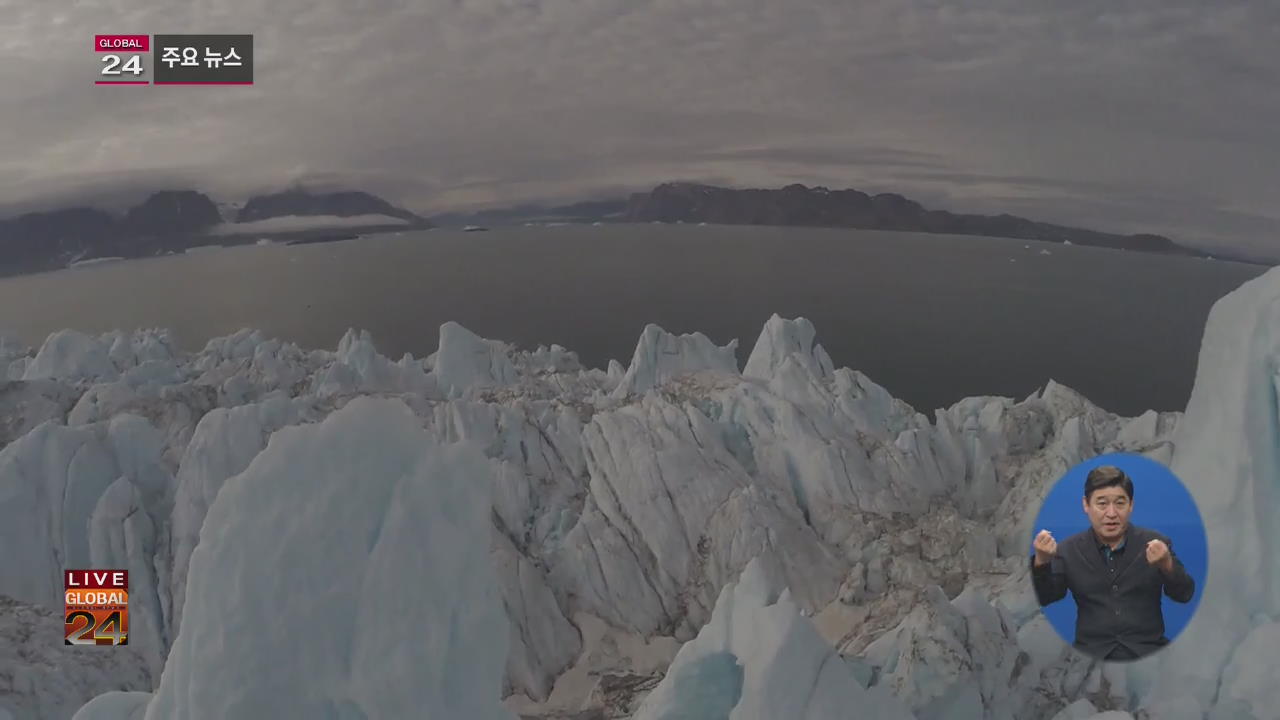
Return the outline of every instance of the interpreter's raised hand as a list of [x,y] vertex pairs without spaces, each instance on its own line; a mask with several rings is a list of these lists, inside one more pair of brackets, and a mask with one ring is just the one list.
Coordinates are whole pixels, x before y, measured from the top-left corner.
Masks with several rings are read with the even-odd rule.
[[1157,538],[1148,542],[1146,549],[1146,558],[1148,563],[1155,566],[1162,571],[1169,572],[1172,568],[1172,555],[1168,546],[1162,541]]
[[1057,552],[1057,542],[1048,530],[1041,530],[1036,536],[1034,540],[1033,545],[1035,552],[1035,566],[1042,566],[1050,562]]

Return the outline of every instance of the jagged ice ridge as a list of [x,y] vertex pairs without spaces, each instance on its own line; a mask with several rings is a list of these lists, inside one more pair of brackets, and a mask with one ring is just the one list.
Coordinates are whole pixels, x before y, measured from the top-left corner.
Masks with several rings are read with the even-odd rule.
[[[899,401],[860,372],[833,367],[808,320],[771,317],[740,372],[730,344],[646,327],[629,366],[590,370],[560,346],[523,351],[447,323],[433,356],[392,361],[378,354],[368,333],[349,331],[335,352],[310,351],[245,330],[184,354],[164,331],[52,334],[37,352],[0,338],[0,367],[11,381],[0,395],[0,546],[19,549],[0,569],[0,628],[13,628],[18,655],[0,655],[0,714],[63,718],[99,693],[76,717],[400,717],[563,717],[593,711],[597,717],[1045,718],[1124,717],[1266,719],[1280,703],[1275,646],[1280,629],[1280,545],[1280,271],[1272,271],[1219,301],[1210,316],[1189,411],[1119,418],[1053,381],[1027,399],[972,397],[927,417]],[[1142,453],[1172,466],[1190,486],[1209,525],[1211,572],[1196,619],[1175,646],[1137,664],[1103,667],[1067,648],[1040,615],[1026,577],[1025,551],[1036,509],[1058,475],[1083,459],[1111,450]],[[131,571],[132,650],[111,671],[70,663],[71,682],[30,672],[30,648],[46,644],[29,629],[58,605],[63,566],[123,566]],[[474,642],[425,641],[395,615],[418,610],[430,598],[427,624]],[[294,634],[331,613],[345,623],[298,653]],[[424,688],[415,701],[388,685],[408,672]],[[317,599],[314,584],[330,566],[343,568],[331,592]],[[305,609],[297,623],[281,622],[266,609],[294,603]],[[488,565],[472,578],[458,569]],[[464,666],[476,682],[455,679]]]

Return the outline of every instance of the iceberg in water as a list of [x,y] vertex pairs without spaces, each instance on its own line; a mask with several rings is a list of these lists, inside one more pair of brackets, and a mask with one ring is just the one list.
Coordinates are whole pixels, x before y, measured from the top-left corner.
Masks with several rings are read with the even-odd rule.
[[228,480],[209,509],[199,543],[191,557],[183,623],[154,696],[113,694],[88,703],[75,717],[79,720],[138,717],[146,699],[145,718],[384,718],[417,717],[510,719],[499,703],[508,634],[500,595],[489,565],[490,463],[473,447],[463,444],[441,446],[428,436],[408,407],[398,400],[357,398],[319,424],[280,429],[244,472]]

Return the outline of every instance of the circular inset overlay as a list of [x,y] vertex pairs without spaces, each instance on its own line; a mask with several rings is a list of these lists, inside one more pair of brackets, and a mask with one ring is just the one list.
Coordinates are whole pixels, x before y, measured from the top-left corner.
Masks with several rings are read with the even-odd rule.
[[[1034,537],[1047,529],[1058,543],[1091,527],[1091,521],[1083,506],[1086,480],[1091,471],[1102,466],[1114,466],[1123,471],[1134,483],[1129,525],[1154,531],[1169,537],[1171,551],[1195,583],[1194,593],[1188,602],[1177,602],[1166,594],[1160,594],[1166,638],[1171,642],[1186,628],[1199,602],[1207,575],[1208,554],[1206,534],[1199,511],[1190,493],[1169,468],[1144,456],[1124,453],[1113,453],[1092,458],[1072,468],[1057,482],[1043,502],[1032,531],[1030,556],[1034,556]],[[1076,640],[1077,602],[1069,589],[1065,597],[1042,607],[1044,614],[1057,633],[1070,645]],[[1146,558],[1135,558],[1135,562],[1144,562]]]

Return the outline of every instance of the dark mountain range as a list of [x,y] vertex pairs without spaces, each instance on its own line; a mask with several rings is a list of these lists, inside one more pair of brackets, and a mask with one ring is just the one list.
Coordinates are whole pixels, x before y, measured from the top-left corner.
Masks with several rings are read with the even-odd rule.
[[123,221],[123,227],[128,234],[141,236],[164,237],[203,231],[222,222],[218,209],[211,199],[197,191],[165,191],[152,194],[143,203],[128,210]]
[[734,189],[690,183],[667,183],[624,200],[597,200],[557,206],[530,204],[468,212],[455,212],[433,215],[431,221],[441,227],[489,226],[494,227],[539,223],[649,222],[768,225],[818,227],[840,227],[985,236],[1070,243],[1146,252],[1201,257],[1272,266],[1271,259],[1220,249],[1210,251],[1179,244],[1167,237],[1148,233],[1124,235],[1034,221],[1007,214],[991,216],[928,210],[918,203],[897,194],[870,195],[854,190],[841,190],[793,185],[780,189]]
[[811,188],[797,184],[778,189],[733,189],[689,183],[669,183],[630,197],[624,216],[628,222],[680,222],[693,223],[833,227],[988,236],[1090,245],[1138,251],[1204,257],[1205,252],[1177,244],[1167,237],[1151,234],[1122,235],[1038,222],[1006,214],[991,216],[928,210],[918,203],[897,194],[870,195],[851,189],[833,191],[823,187]]
[[8,273],[34,271],[60,267],[79,258],[110,256],[113,249],[121,244],[126,234],[121,222],[109,213],[91,208],[78,207],[46,212],[30,213],[0,222],[0,267]]
[[499,226],[521,225],[527,223],[547,223],[558,222],[571,223],[620,221],[629,201],[623,199],[584,201],[566,205],[552,206],[529,204],[505,208],[489,209],[466,213],[461,212],[447,213],[432,216],[431,221],[440,227],[463,227],[468,225]]
[[780,189],[735,189],[688,183],[667,183],[624,200],[595,200],[556,206],[526,205],[467,213],[446,213],[426,219],[368,193],[354,191],[321,193],[293,190],[254,197],[236,211],[236,224],[290,216],[389,216],[408,224],[390,222],[373,226],[266,231],[247,226],[243,233],[228,232],[225,224],[216,235],[207,232],[224,221],[216,205],[206,196],[193,190],[172,190],[155,193],[120,217],[96,208],[78,207],[26,214],[0,221],[0,276],[60,269],[78,261],[110,257],[144,257],[178,252],[204,245],[238,245],[265,239],[292,242],[312,242],[348,238],[367,233],[434,227],[497,226],[531,223],[656,222],[834,227],[974,235],[1090,245],[1136,251],[1215,258],[1270,265],[1266,260],[1218,251],[1207,252],[1182,245],[1156,234],[1115,234],[1034,221],[1006,214],[991,216],[929,210],[904,196],[791,185]]
[[[138,205],[128,209],[122,217],[94,208],[78,207],[26,214],[0,221],[0,276],[60,269],[78,261],[111,257],[144,257],[179,252],[205,245],[238,245],[264,239],[294,241],[333,236],[350,237],[358,233],[405,229],[405,225],[388,223],[369,227],[343,227],[335,236],[335,229],[264,231],[246,228],[245,234],[227,233],[212,235],[207,232],[224,221],[212,199],[193,190],[171,190],[154,193]],[[311,194],[296,190],[253,198],[241,209],[238,219],[242,222],[292,215],[332,215],[344,217],[379,214],[408,221],[415,228],[431,227],[429,222],[409,211],[398,208],[377,197],[361,192]]]
[[426,220],[407,210],[394,206],[382,199],[367,193],[354,191],[325,193],[312,193],[300,190],[289,190],[283,192],[253,197],[240,209],[235,222],[250,222],[285,216],[312,216],[321,215],[347,217],[366,215],[384,215],[404,220],[421,227],[431,226]]

